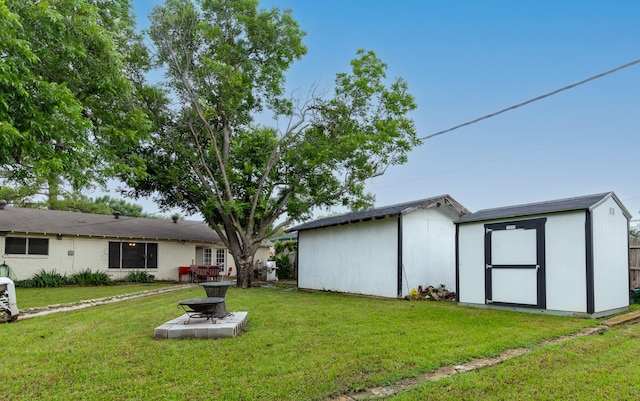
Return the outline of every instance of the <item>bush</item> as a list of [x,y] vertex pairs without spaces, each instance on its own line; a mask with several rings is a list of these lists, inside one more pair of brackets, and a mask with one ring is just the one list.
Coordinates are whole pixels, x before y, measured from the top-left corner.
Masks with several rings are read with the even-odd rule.
[[60,287],[65,286],[68,282],[66,275],[62,275],[54,270],[48,272],[42,269],[39,273],[35,274],[31,279],[21,280],[15,282],[16,287],[27,288],[37,288]]
[[294,278],[294,266],[292,262],[293,257],[295,254],[297,246],[297,241],[289,241],[275,242],[275,255],[273,259],[276,261],[277,271],[277,277],[280,279],[287,279]]
[[109,277],[108,273],[97,271],[94,274],[90,269],[86,269],[79,272],[73,274],[69,277],[68,282],[72,284],[84,286],[90,286],[109,285],[113,284],[113,280]]
[[149,275],[147,272],[143,271],[134,271],[136,272],[131,272],[125,276],[123,280],[126,282],[144,283],[153,282],[154,275]]
[[275,257],[276,265],[278,267],[277,272],[277,277],[280,279],[289,279],[293,278],[293,267],[290,261],[290,258],[288,254],[283,254],[285,255],[280,255]]

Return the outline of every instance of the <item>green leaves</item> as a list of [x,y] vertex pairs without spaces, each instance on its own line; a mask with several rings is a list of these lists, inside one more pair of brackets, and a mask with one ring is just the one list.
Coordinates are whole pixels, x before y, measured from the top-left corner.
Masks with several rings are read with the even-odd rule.
[[413,122],[407,115],[416,108],[413,97],[408,93],[407,84],[400,78],[386,85],[386,65],[370,51],[359,50],[357,58],[351,62],[353,72],[337,74],[334,96],[327,100],[319,99],[310,107],[312,124],[300,137],[295,146],[291,148],[293,163],[301,153],[303,162],[295,164],[295,169],[309,176],[302,185],[313,187],[313,193],[302,188],[297,192],[304,195],[302,203],[327,206],[342,204],[357,208],[364,207],[362,201],[365,197],[363,184],[366,179],[383,173],[389,165],[404,163],[408,152],[420,143]]
[[[413,122],[407,115],[417,107],[402,78],[390,82],[386,76],[387,66],[372,51],[359,50],[351,65],[353,71],[336,75],[333,97],[326,98],[309,97],[307,103],[295,103],[284,94],[285,73],[292,63],[307,52],[302,40],[305,35],[288,10],[260,9],[256,0],[202,0],[196,4],[181,0],[166,0],[164,5],[153,10],[150,35],[155,44],[157,61],[166,68],[167,86],[172,89],[176,103],[175,113],[149,145],[139,153],[148,166],[146,177],[134,183],[136,195],[160,194],[159,199],[164,206],[179,206],[190,212],[200,212],[221,237],[234,256],[241,280],[260,241],[284,225],[310,217],[316,208],[344,205],[359,209],[372,205],[373,197],[365,193],[365,180],[385,172],[388,166],[404,162],[409,151],[419,143]],[[289,123],[283,129],[256,125],[255,116],[269,114]]]
[[116,171],[134,173],[141,172],[139,158],[126,159],[125,153],[138,146],[139,141],[151,132],[150,110],[141,95],[145,85],[140,73],[148,61],[139,36],[134,35],[129,0],[119,0],[110,2],[75,0],[26,1],[0,0],[0,138],[7,147],[0,150],[0,175],[11,181],[34,186],[37,177],[54,177],[61,183],[70,183],[73,188],[83,188],[95,182],[102,182]]

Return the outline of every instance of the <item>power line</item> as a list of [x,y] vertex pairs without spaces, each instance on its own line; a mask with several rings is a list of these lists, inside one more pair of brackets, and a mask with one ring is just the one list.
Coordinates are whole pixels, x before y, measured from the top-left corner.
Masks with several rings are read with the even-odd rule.
[[445,130],[439,131],[421,138],[421,140],[427,140],[437,136],[442,135],[466,126],[474,124],[478,122],[498,115],[518,108],[531,103],[551,96],[584,84],[588,82],[605,76],[640,63],[640,59],[631,62],[607,71],[570,85],[561,88],[540,96],[530,99],[526,101],[506,108],[501,110],[475,119],[455,126]]

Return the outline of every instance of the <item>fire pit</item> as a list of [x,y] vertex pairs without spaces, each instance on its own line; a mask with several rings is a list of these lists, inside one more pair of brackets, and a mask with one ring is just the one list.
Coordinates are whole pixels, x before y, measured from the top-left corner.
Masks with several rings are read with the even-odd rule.
[[189,317],[189,320],[184,324],[188,324],[191,318],[206,318],[207,320],[211,319],[212,323],[215,323],[215,318],[222,318],[228,315],[228,313],[225,306],[224,307],[225,298],[221,297],[209,297],[205,298],[197,298],[182,300],[178,302],[179,307],[182,307]]

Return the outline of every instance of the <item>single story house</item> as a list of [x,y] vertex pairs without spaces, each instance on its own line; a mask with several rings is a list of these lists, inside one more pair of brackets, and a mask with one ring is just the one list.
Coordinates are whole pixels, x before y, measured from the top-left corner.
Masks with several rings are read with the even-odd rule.
[[496,307],[563,315],[599,317],[627,310],[629,303],[628,225],[631,215],[613,192],[609,192],[566,199],[483,210],[463,216],[456,223],[456,285],[459,304],[487,307]]
[[455,227],[453,222],[470,212],[448,194],[425,199],[321,219],[290,228],[287,232],[298,231],[297,263],[298,267],[297,282],[300,289],[324,290],[393,298],[406,296],[412,288],[416,288],[420,285],[443,285],[455,292]]
[[[179,277],[179,267],[193,265],[217,265],[222,267],[222,274],[236,274],[233,258],[216,233],[205,223],[194,221],[130,217],[115,215],[103,215],[40,209],[19,208],[7,206],[0,208],[0,254],[3,262],[9,265],[17,280],[28,279],[42,270],[54,270],[59,273],[69,275],[85,270],[106,272],[116,279],[123,279],[129,272],[144,270],[159,280],[187,280],[188,276]],[[269,257],[268,244],[261,248],[256,257]]]

